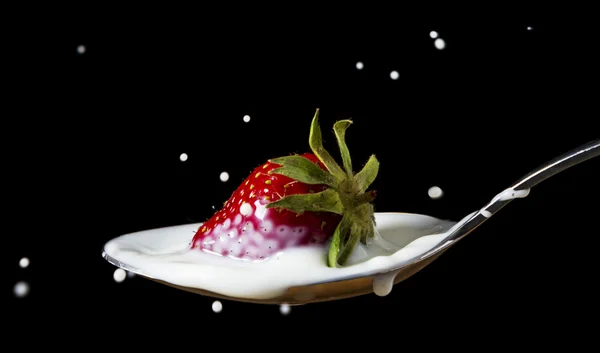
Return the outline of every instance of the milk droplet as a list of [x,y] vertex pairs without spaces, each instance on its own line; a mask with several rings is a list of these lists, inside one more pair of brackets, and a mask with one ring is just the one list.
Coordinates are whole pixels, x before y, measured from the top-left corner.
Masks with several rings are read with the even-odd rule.
[[391,79],[393,80],[397,80],[399,77],[399,73],[396,71],[392,71],[390,74]]
[[226,172],[222,172],[220,175],[220,180],[223,182],[225,182],[229,180],[229,174]]
[[520,198],[524,198],[528,196],[530,192],[530,189],[519,190],[515,190],[511,188],[505,190],[496,196],[494,199],[498,199],[502,201],[513,200],[511,199]]
[[527,29],[529,31],[533,30],[534,29],[530,26],[528,26]]
[[262,220],[264,217],[266,213],[267,209],[264,205],[261,205],[259,200],[258,200],[254,202],[256,208],[255,215],[258,218]]
[[428,189],[428,193],[429,197],[433,199],[437,199],[443,196],[443,190],[439,187],[437,186],[433,186]]
[[393,272],[384,273],[377,275],[373,278],[373,292],[378,296],[386,296],[391,293],[395,278],[399,271],[391,271]]
[[430,36],[432,39],[436,39],[438,36],[438,32],[436,31],[432,31],[430,32]]
[[16,297],[21,298],[22,298],[28,295],[29,291],[29,284],[23,281],[18,281],[15,285],[13,290]]
[[80,54],[84,54],[86,50],[86,47],[83,45],[79,45],[77,48],[77,53]]
[[212,304],[212,309],[215,313],[219,313],[221,312],[223,307],[221,302],[219,301],[214,301]]
[[445,48],[446,44],[444,40],[440,38],[439,38],[434,41],[434,46],[439,50],[443,50]]
[[250,120],[250,116],[248,115],[244,115],[243,120],[244,122],[248,123]]
[[356,63],[356,67],[358,70],[362,70],[364,68],[364,64],[363,63],[359,61],[359,62]]
[[20,258],[19,265],[22,268],[27,268],[29,266],[30,262],[30,260],[26,257],[25,257],[21,259]]
[[184,162],[187,161],[188,157],[189,156],[185,153],[182,153],[180,156],[180,161]]
[[248,203],[243,203],[240,207],[239,213],[240,212],[243,216],[248,216],[252,214],[253,210],[252,211],[252,206]]
[[123,282],[126,277],[126,273],[124,269],[119,268],[114,271],[113,277],[115,281],[116,282],[118,283]]
[[280,307],[280,311],[282,315],[287,315],[291,312],[291,308],[289,304],[281,304]]

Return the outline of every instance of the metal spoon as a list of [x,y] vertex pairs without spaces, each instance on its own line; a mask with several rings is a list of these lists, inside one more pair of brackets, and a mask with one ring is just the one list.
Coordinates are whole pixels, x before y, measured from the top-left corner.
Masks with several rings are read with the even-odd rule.
[[[527,195],[530,188],[558,173],[596,156],[600,155],[600,139],[587,143],[547,162],[520,179],[504,191],[495,197],[485,206],[464,219],[450,231],[447,237],[434,248],[425,254],[402,263],[387,273],[395,276],[392,284],[397,284],[413,275],[432,262],[459,240],[463,238],[501,209],[516,197],[523,197]],[[230,300],[266,304],[282,304],[297,305],[342,299],[372,293],[374,279],[383,274],[379,273],[360,276],[332,282],[315,283],[302,286],[291,287],[282,295],[275,298],[263,300],[256,300],[228,297],[216,293],[195,288],[183,287],[155,279],[149,279],[183,290],[207,296]]]

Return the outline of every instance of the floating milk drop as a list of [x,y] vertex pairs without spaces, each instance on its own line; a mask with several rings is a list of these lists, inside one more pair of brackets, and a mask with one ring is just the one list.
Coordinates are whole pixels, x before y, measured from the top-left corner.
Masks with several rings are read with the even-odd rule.
[[13,290],[16,297],[21,298],[22,298],[28,295],[29,291],[29,287],[28,283],[23,281],[18,281],[15,285]]
[[428,193],[429,197],[433,199],[437,199],[443,196],[443,190],[439,187],[437,186],[433,186],[428,189]]
[[446,44],[444,40],[440,38],[439,38],[434,41],[434,46],[439,50],[443,50],[445,48]]
[[221,302],[219,301],[214,301],[212,304],[212,309],[215,313],[219,313],[221,312],[223,307]]
[[291,312],[291,308],[289,304],[281,304],[280,307],[280,311],[282,315],[287,315]]
[[225,182],[229,180],[229,174],[226,172],[222,172],[220,175],[220,180],[223,182]]
[[119,268],[114,271],[113,277],[115,281],[116,282],[118,283],[123,282],[127,275],[124,269]]

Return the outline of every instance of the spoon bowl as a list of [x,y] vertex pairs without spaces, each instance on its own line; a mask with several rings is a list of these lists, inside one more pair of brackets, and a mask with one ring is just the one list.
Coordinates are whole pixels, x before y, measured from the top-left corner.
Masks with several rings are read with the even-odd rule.
[[[274,258],[265,262],[266,268],[260,264],[237,267],[240,262],[203,253],[189,253],[187,246],[190,238],[201,223],[154,229],[123,235],[108,242],[105,246],[103,257],[110,263],[149,279],[163,284],[194,293],[225,299],[267,304],[301,304],[345,298],[365,294],[373,290],[373,285],[377,286],[380,270],[387,268],[380,265],[363,267],[377,254],[371,254],[354,258],[352,266],[341,269],[327,268],[328,272],[313,276],[295,272],[295,276],[287,271],[286,265],[297,263],[299,258],[293,258],[290,262],[287,251],[283,256],[287,259]],[[415,251],[424,254],[458,224],[456,222],[448,221],[425,215],[406,213],[376,213],[378,235],[389,248],[387,254],[394,252],[394,257],[406,253],[398,258],[410,261]],[[419,270],[431,260],[427,260],[414,266],[408,266],[385,280],[390,284],[408,277]],[[226,285],[216,285],[209,291],[210,285],[220,281],[241,282],[252,285],[251,289],[241,288],[235,298],[224,294],[231,288]],[[278,285],[278,294],[273,296],[265,295],[256,290],[272,281],[280,282],[282,277],[292,277],[285,285]],[[323,253],[317,252],[317,261],[309,261],[299,270],[308,274],[325,267]],[[222,276],[212,274],[215,265],[231,271]],[[414,246],[415,242],[430,237],[437,237],[422,246]],[[281,266],[285,272],[269,272],[269,265]],[[396,265],[396,261],[388,262],[388,267]],[[179,276],[169,276],[174,272],[180,272]],[[184,283],[195,283],[191,287]],[[299,260],[308,260],[304,256]],[[383,253],[384,258],[391,258]]]
[[[373,281],[377,279],[375,275],[370,275],[336,281],[300,286],[291,287],[282,295],[275,298],[267,299],[248,299],[236,297],[230,297],[217,293],[197,288],[182,286],[156,279],[145,277],[151,280],[177,289],[218,299],[236,301],[257,304],[276,304],[299,305],[344,299],[365,295],[373,293]],[[415,274],[439,257],[443,253],[450,247],[446,247],[445,249],[425,260],[403,267],[395,276],[393,280],[393,285],[401,282]]]
[[[114,265],[133,272],[151,280],[186,291],[216,298],[261,304],[282,304],[297,305],[343,299],[373,293],[375,289],[382,286],[387,288],[380,288],[384,295],[390,291],[392,286],[412,276],[431,263],[456,243],[474,230],[514,199],[526,197],[534,186],[556,174],[589,159],[600,155],[600,140],[594,140],[557,157],[537,168],[494,197],[487,205],[463,218],[460,222],[454,223],[451,227],[446,222],[446,228],[432,233],[440,235],[435,244],[424,251],[416,253],[412,256],[399,257],[393,267],[389,267],[382,271],[348,272],[347,276],[333,280],[322,280],[300,285],[290,285],[283,293],[265,298],[250,298],[242,296],[227,296],[214,291],[184,285],[165,280],[157,276],[151,276],[115,256],[115,246],[120,246],[122,250],[128,250],[128,246],[146,247],[148,252],[154,251],[148,246],[140,243],[134,235],[121,244],[115,244],[115,240],[106,244],[103,256],[106,260]],[[397,217],[405,221],[426,223],[445,222],[428,216],[395,213],[404,217]],[[156,237],[153,241],[163,243],[166,235],[149,232],[149,236]],[[184,249],[171,249],[172,253]],[[375,215],[383,218],[385,214],[380,214]]]

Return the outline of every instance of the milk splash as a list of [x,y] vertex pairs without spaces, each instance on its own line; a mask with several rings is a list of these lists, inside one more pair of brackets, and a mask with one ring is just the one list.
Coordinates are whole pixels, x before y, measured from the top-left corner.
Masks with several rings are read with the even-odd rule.
[[530,192],[530,189],[516,190],[512,188],[508,188],[503,191],[494,197],[487,206],[484,207],[478,212],[487,218],[490,218],[493,214],[485,209],[490,205],[498,201],[506,201],[518,198],[524,198],[528,196]]

